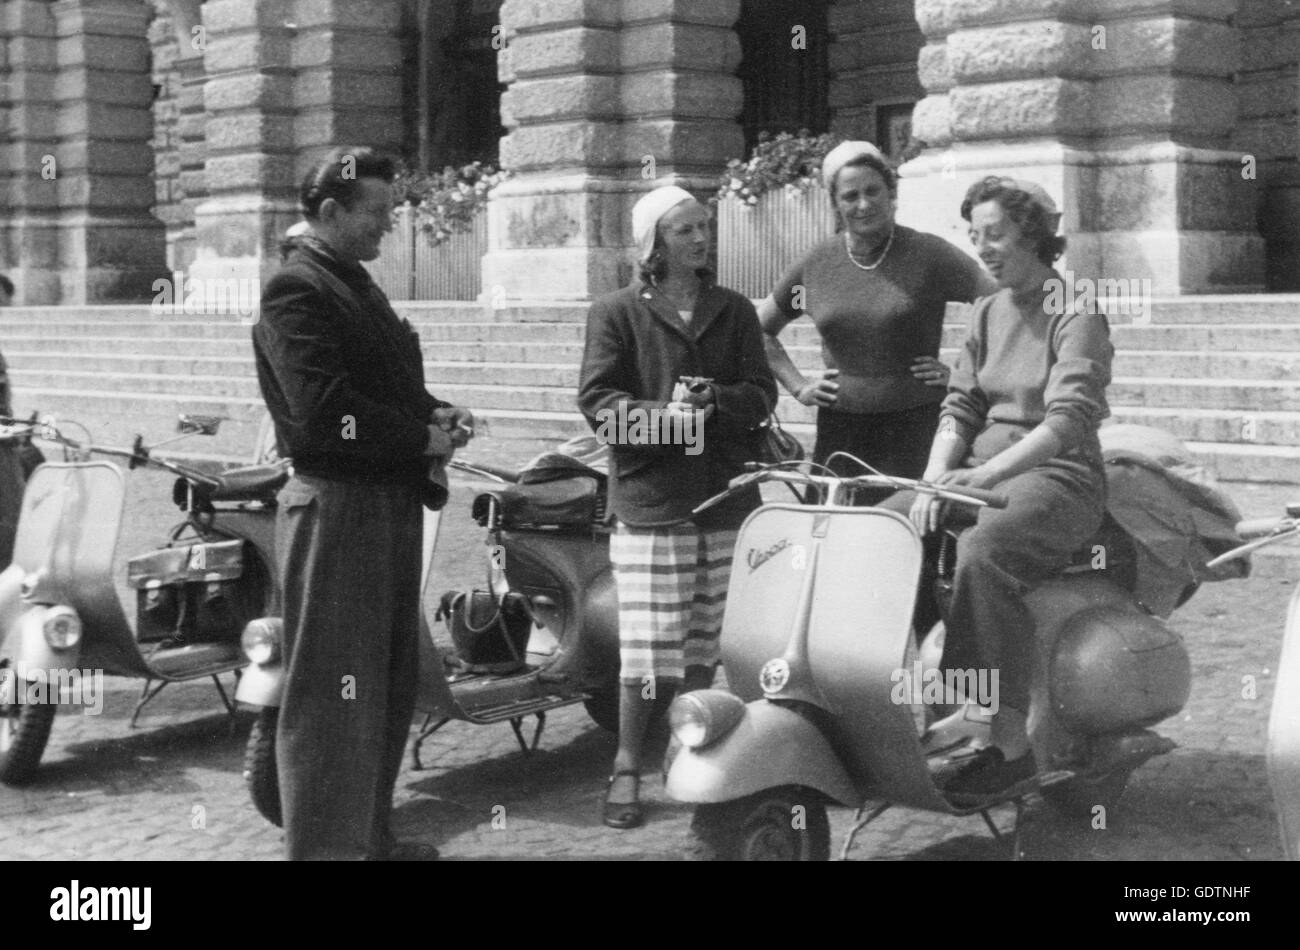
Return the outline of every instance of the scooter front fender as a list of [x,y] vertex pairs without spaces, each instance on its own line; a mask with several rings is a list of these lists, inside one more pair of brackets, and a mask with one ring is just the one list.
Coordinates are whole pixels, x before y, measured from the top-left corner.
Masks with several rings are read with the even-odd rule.
[[682,749],[673,761],[665,788],[670,798],[691,803],[714,803],[735,800],[766,789],[796,784],[814,789],[847,806],[861,805],[861,796],[824,735],[807,718],[782,705],[762,699],[747,703],[743,716],[730,733],[701,749]]
[[235,702],[260,707],[277,707],[281,705],[283,686],[283,666],[278,663],[265,666],[251,664],[245,669],[239,679],[235,695]]

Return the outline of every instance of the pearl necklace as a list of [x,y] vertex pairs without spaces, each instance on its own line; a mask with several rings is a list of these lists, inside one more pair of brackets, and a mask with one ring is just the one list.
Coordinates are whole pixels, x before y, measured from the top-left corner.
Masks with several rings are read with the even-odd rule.
[[845,231],[845,242],[846,252],[849,259],[855,266],[864,271],[871,271],[876,269],[883,263],[891,248],[895,230],[891,228],[891,230],[886,242],[884,248],[876,262],[874,264],[868,265],[861,263],[854,255],[851,248],[851,239],[849,233]]

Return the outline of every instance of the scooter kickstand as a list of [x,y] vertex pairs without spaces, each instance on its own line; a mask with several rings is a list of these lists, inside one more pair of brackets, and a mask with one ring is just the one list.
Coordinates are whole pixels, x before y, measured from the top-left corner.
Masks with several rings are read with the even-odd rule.
[[158,681],[158,685],[151,690],[151,686],[155,681],[151,678],[146,680],[139,699],[134,710],[128,728],[136,729],[138,717],[147,703],[157,696],[169,682],[165,680]]
[[412,747],[413,765],[413,770],[424,770],[420,757],[420,748],[423,742],[439,729],[451,721],[451,717],[444,717],[431,725],[434,715],[428,714]]
[[510,724],[522,751],[526,754],[536,751],[545,723],[545,712],[539,712],[535,714],[538,720],[530,746],[524,738],[522,730],[523,716],[516,717],[509,720]]
[[[1015,806],[1016,814],[1012,838],[1012,861],[1019,861],[1021,856],[1022,824],[1025,808],[1023,797],[1017,797],[1010,802]],[[997,842],[1001,844],[1005,841],[1004,835],[997,827],[987,809],[982,809],[979,813],[983,819]]]
[[840,852],[839,860],[846,861],[849,853],[859,831],[886,811],[893,804],[889,802],[880,802],[865,819],[861,817],[866,809],[865,805],[857,809],[854,816],[855,823],[846,837]]

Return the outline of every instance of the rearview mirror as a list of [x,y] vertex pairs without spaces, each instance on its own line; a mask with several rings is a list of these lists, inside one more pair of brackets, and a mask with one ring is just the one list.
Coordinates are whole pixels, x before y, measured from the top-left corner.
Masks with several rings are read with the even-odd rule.
[[217,416],[187,414],[180,414],[178,418],[177,433],[188,434],[216,435],[224,417]]

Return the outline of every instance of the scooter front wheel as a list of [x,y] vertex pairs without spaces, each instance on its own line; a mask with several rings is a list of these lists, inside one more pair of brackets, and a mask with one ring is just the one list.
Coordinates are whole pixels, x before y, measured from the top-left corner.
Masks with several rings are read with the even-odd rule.
[[35,775],[48,740],[57,708],[54,703],[15,703],[0,708],[0,782],[10,785],[21,785],[30,782]]
[[787,786],[762,791],[734,801],[697,806],[691,826],[695,840],[693,856],[698,860],[756,861],[824,861],[829,859],[830,839],[829,824],[824,803],[815,792],[800,786]]
[[278,707],[263,707],[251,730],[246,748],[243,774],[251,798],[255,808],[263,817],[277,827],[282,827],[282,810],[278,780],[278,768],[276,758],[276,732],[278,724]]

